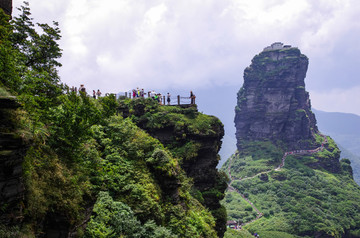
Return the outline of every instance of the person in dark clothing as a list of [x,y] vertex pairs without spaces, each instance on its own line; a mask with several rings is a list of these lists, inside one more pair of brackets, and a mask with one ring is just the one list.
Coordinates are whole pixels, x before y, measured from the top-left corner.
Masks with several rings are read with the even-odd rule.
[[167,95],[167,101],[168,105],[170,105],[171,97],[171,96],[168,92]]
[[195,100],[196,96],[194,95],[192,91],[190,91],[190,94],[191,104],[195,104]]
[[86,90],[84,86],[84,84],[81,84],[79,88],[79,92],[82,92],[86,94]]
[[97,95],[97,98],[100,98],[102,93],[101,92],[98,88],[96,95]]

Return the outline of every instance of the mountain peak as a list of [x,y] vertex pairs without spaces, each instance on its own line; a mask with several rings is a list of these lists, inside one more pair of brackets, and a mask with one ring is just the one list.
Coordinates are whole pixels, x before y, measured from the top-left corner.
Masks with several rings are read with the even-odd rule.
[[280,41],[270,45],[271,49],[267,47],[259,54],[254,57],[250,66],[245,69],[244,74],[244,83],[237,95],[237,105],[235,109],[235,122],[237,142],[238,149],[240,149],[242,140],[270,140],[274,142],[281,140],[287,148],[294,149],[314,146],[315,139],[314,134],[318,132],[315,116],[311,111],[311,105],[308,92],[305,91],[305,79],[308,66],[308,58],[300,52],[299,48],[288,46],[285,47]]

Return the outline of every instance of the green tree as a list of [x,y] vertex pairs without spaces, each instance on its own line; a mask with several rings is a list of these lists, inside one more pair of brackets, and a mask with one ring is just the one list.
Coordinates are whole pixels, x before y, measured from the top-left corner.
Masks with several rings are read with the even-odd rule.
[[18,55],[16,50],[12,46],[11,38],[12,34],[12,27],[9,22],[9,16],[5,14],[1,8],[0,11],[0,86],[6,87],[8,89],[15,88],[19,84],[20,80],[17,69],[17,61]]
[[57,68],[61,66],[58,60],[62,54],[58,42],[61,38],[60,34],[60,30],[57,22],[53,22],[54,26],[52,27],[47,24],[36,23],[42,33],[40,34],[36,31],[35,26],[32,20],[28,1],[24,5],[17,9],[21,11],[20,16],[13,19],[11,23],[13,26],[13,32],[10,37],[14,49],[18,51],[17,64],[17,69],[20,75],[21,79],[17,84],[9,83],[6,85],[13,91],[21,95],[29,111],[33,110],[39,112],[43,118],[48,108],[59,104],[58,97],[64,92],[64,86],[60,81]]
[[96,203],[93,210],[94,214],[87,226],[86,233],[86,237],[134,237],[169,238],[173,238],[178,237],[164,227],[158,226],[152,221],[148,221],[143,226],[136,218],[130,207],[121,202],[114,201],[108,192],[100,192]]
[[50,135],[49,143],[62,157],[68,160],[75,160],[82,144],[91,137],[91,126],[101,123],[102,111],[91,98],[83,94],[79,96],[74,93],[62,96],[59,99],[62,104],[49,110],[49,115],[48,117],[51,124],[49,128],[51,136]]

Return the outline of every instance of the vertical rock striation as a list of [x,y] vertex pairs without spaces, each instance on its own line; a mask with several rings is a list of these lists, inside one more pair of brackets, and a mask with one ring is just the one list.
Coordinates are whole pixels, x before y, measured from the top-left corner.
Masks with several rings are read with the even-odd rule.
[[307,148],[312,147],[315,141],[314,134],[318,132],[315,116],[311,111],[311,106],[308,92],[305,91],[305,85],[304,81],[308,65],[308,58],[301,53],[299,49],[290,46],[273,49],[267,49],[254,57],[250,66],[245,69],[244,74],[244,83],[237,95],[237,105],[235,109],[235,120],[237,144],[238,149],[240,150],[242,141],[266,140],[270,139],[274,143],[281,141],[287,149]]
[[22,164],[25,152],[26,152],[26,147],[23,142],[23,140],[16,135],[16,123],[13,117],[15,111],[20,105],[13,98],[7,97],[0,97],[0,206],[1,210],[0,217],[0,224],[12,225],[18,223],[22,218],[21,210],[22,208],[21,202],[22,203],[24,195],[24,186],[22,182]]

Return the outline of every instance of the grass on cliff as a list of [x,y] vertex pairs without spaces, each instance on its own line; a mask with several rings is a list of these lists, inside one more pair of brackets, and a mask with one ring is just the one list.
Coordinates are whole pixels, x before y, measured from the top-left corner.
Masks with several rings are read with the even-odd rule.
[[[283,236],[277,237],[291,237],[291,235],[298,235],[304,237],[310,237],[314,234],[328,235],[335,237],[342,237],[346,231],[356,235],[360,227],[360,189],[353,180],[349,168],[349,160],[342,160],[340,163],[341,171],[338,173],[332,173],[323,168],[319,165],[314,169],[307,166],[310,164],[323,162],[323,155],[326,154],[328,160],[338,158],[338,152],[331,140],[329,140],[329,144],[326,150],[311,156],[288,156],[286,159],[285,167],[279,171],[274,171],[268,174],[268,180],[261,180],[257,177],[246,180],[233,182],[232,186],[235,187],[249,199],[265,216],[243,228],[252,233],[257,232],[261,237],[265,237],[273,232],[284,232]],[[227,192],[223,204],[227,207],[229,220],[238,220],[241,222],[245,222],[255,218],[256,214],[251,212],[248,204],[237,194],[233,192]]]
[[225,234],[224,238],[252,238],[254,237],[254,233],[256,233],[262,238],[297,238],[300,236],[296,236],[288,233],[276,231],[261,231],[261,230],[257,232],[251,233],[248,231],[244,229],[238,230],[228,229]]
[[183,139],[191,134],[195,134],[198,136],[218,136],[219,133],[218,128],[222,128],[223,126],[220,120],[216,117],[203,114],[197,111],[196,105],[184,108],[177,106],[163,106],[150,98],[138,98],[134,100],[128,99],[121,101],[121,107],[127,109],[135,123],[148,130],[155,130],[168,127],[174,128],[175,135],[177,139]]
[[[277,167],[281,163],[281,159],[283,155],[283,151],[277,147],[269,141],[262,142],[244,142],[240,145],[247,150],[242,150],[232,155],[231,164],[231,176],[238,179],[243,178],[250,177],[257,174],[261,172],[268,171]],[[221,169],[222,170],[227,173],[227,168],[229,167],[230,159],[228,159]]]
[[243,230],[235,230],[228,228],[224,236],[224,238],[252,238],[255,236],[253,235],[247,231],[242,229]]
[[[210,137],[220,138],[224,135],[223,125],[219,119],[213,116],[203,114],[197,111],[196,105],[191,106],[186,108],[182,108],[177,106],[161,106],[156,101],[149,98],[139,98],[134,100],[129,99],[121,101],[120,110],[124,117],[128,116],[140,127],[150,132],[162,137],[161,133],[164,133],[164,137],[168,137],[166,147],[170,149],[174,156],[181,160],[189,160],[197,157],[199,149],[201,149],[201,146],[199,142],[200,138],[206,139]],[[216,151],[220,149],[219,145],[214,145],[212,149]]]
[[2,87],[0,87],[0,98],[2,96],[3,97],[7,97],[12,95],[6,90]]

